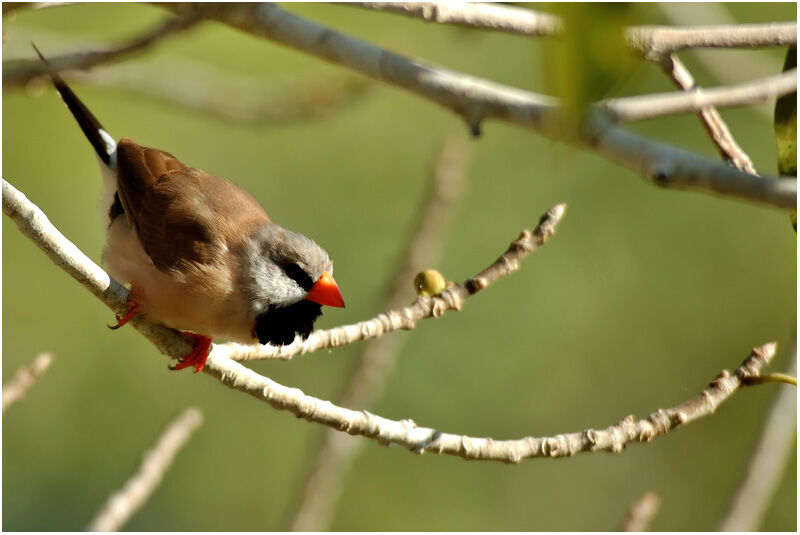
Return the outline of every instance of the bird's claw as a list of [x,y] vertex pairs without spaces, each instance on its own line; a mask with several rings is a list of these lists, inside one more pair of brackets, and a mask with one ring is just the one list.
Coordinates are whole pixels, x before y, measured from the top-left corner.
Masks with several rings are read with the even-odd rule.
[[125,315],[121,317],[117,316],[117,324],[112,326],[113,325],[108,325],[109,329],[115,330],[123,326],[131,320],[135,315],[138,311],[138,303],[132,300],[129,300],[124,304],[129,307],[129,311]]
[[190,367],[194,367],[194,374],[202,370],[210,353],[212,340],[211,338],[191,332],[184,332],[185,335],[193,339],[196,343],[194,349],[187,355],[179,359],[179,363],[168,368],[175,371]]

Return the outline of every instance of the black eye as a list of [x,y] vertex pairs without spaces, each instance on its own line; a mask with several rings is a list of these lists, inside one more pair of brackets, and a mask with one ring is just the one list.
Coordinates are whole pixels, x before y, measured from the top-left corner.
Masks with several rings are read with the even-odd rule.
[[284,270],[288,277],[294,280],[303,290],[308,291],[312,288],[313,282],[307,273],[295,263],[291,263],[284,266]]

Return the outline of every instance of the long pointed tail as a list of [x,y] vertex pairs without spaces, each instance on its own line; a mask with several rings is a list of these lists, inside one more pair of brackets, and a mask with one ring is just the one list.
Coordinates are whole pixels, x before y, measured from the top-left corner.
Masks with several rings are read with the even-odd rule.
[[[49,75],[60,96],[76,120],[85,135],[94,148],[100,159],[109,167],[115,167],[116,143],[95,117],[73,92],[56,71],[50,69]],[[31,43],[35,51],[43,62],[50,68],[50,64],[39,50],[35,44]]]

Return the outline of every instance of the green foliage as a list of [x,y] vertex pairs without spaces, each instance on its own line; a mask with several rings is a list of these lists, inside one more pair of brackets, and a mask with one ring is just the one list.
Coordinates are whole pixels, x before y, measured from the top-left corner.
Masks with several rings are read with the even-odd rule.
[[[780,175],[789,176],[797,176],[797,91],[778,98],[776,103],[774,125],[778,157],[778,171]],[[796,47],[789,47],[783,69],[785,71],[796,68]],[[797,231],[797,214],[795,210],[791,216],[793,227]]]
[[547,92],[562,99],[566,108],[573,117],[579,118],[587,105],[612,93],[620,84],[628,79],[637,64],[637,58],[625,44],[624,28],[633,23],[636,6],[629,3],[555,3],[551,5],[553,13],[562,17],[565,22],[565,30],[560,38],[548,42],[544,58],[544,76]]

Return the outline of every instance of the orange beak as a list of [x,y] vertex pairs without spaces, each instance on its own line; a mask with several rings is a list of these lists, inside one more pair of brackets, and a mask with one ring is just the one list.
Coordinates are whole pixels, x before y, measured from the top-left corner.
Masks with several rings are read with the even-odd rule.
[[319,279],[315,283],[304,299],[322,305],[345,308],[345,304],[341,293],[337,284],[330,273],[325,271]]

